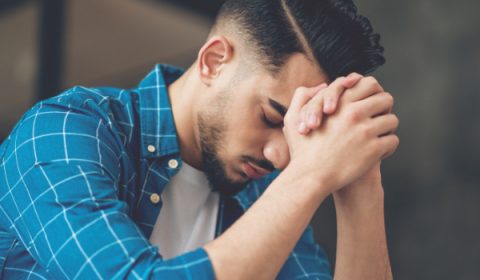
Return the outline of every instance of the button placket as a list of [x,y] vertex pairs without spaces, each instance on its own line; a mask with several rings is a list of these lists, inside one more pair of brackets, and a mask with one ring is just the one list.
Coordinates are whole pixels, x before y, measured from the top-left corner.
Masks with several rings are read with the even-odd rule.
[[168,165],[171,169],[176,169],[178,166],[179,165],[178,160],[174,159],[170,159],[172,160],[169,160]]
[[155,193],[154,193],[150,195],[150,200],[153,204],[157,204],[159,203],[161,199],[159,194]]
[[148,145],[147,150],[151,153],[157,152],[156,151],[156,147],[153,145]]

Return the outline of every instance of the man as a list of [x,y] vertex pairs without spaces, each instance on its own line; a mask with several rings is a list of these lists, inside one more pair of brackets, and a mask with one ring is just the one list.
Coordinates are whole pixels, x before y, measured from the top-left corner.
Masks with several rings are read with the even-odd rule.
[[326,0],[232,0],[225,3],[207,41],[198,53],[198,58],[186,72],[160,64],[133,90],[75,87],[56,97],[39,103],[26,113],[0,148],[0,267],[4,279],[30,278],[51,279],[215,279],[332,279],[331,272],[323,250],[315,243],[309,221],[326,196],[333,194],[337,213],[338,237],[335,279],[390,279],[391,275],[385,236],[380,161],[396,149],[399,139],[393,134],[399,122],[391,112],[393,101],[374,78],[361,76],[383,64],[382,49],[367,19],[358,15],[353,2]]

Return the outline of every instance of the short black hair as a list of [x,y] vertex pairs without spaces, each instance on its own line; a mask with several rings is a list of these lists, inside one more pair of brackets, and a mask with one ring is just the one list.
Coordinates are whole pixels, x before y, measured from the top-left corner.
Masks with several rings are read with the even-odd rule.
[[372,72],[385,63],[385,59],[383,55],[384,48],[379,43],[380,35],[373,32],[369,19],[357,13],[357,8],[352,0],[227,0],[220,9],[216,23],[231,21],[239,33],[246,36],[246,40],[252,44],[259,54],[259,58],[264,65],[274,73],[278,72],[289,57],[295,53],[303,53],[315,61],[331,81],[339,77],[355,72],[365,75]]

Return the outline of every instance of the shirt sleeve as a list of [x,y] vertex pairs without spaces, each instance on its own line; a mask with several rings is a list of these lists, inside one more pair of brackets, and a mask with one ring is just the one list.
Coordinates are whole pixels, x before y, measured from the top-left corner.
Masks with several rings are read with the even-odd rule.
[[128,215],[128,205],[117,197],[118,180],[120,172],[119,159],[122,154],[121,143],[112,131],[111,123],[101,114],[96,115],[87,110],[63,106],[41,104],[30,110],[16,127],[3,149],[0,166],[0,220],[21,243],[38,264],[48,272],[47,279],[215,279],[214,271],[206,251],[201,248],[169,260],[162,259],[155,246],[151,245]]
[[313,235],[313,230],[311,226],[309,226],[304,233],[283,266],[276,279],[307,279],[328,280],[332,280],[332,275],[329,262],[328,261],[325,253],[321,247],[315,242]]

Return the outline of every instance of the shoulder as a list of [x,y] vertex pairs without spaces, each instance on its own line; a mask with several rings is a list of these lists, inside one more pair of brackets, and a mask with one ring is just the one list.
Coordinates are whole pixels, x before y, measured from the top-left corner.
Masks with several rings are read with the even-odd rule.
[[119,111],[124,111],[132,107],[133,104],[137,102],[137,94],[132,90],[109,87],[93,87],[75,86],[63,92],[56,96],[41,102],[36,105],[47,105],[79,110],[88,114],[103,115],[107,117],[113,113],[119,113]]
[[122,134],[116,119],[122,117],[123,111],[128,110],[129,106],[116,110],[112,109],[112,105],[102,106],[111,100],[122,100],[118,97],[121,90],[79,87],[77,86],[66,91],[57,96],[40,102],[35,105],[24,114],[0,149],[0,153],[8,163],[12,155],[23,158],[18,165],[29,165],[47,162],[63,160],[67,161],[71,158],[105,158],[107,153],[114,158],[118,158],[124,148]]

